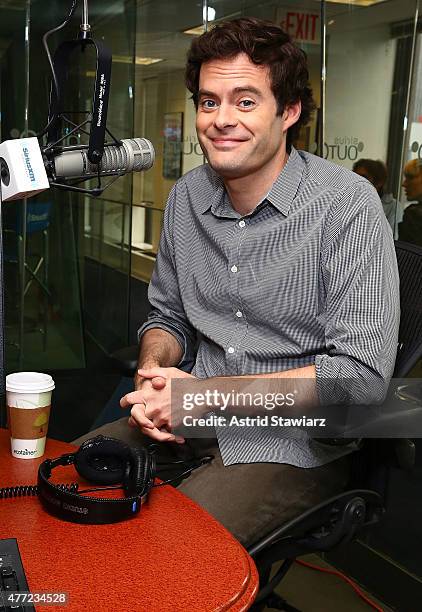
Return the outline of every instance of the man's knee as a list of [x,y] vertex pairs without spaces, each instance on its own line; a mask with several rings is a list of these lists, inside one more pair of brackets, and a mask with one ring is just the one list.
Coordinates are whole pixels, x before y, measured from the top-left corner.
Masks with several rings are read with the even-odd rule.
[[333,495],[342,491],[346,485],[349,461],[345,458],[317,468],[301,468],[284,464],[259,463],[224,466],[219,455],[212,463],[201,467],[177,488],[207,511],[222,524],[245,546],[251,545],[284,523]]

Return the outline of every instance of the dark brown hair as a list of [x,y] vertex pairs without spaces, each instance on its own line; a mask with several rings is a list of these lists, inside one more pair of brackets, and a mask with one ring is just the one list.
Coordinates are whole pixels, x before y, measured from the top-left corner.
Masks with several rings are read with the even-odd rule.
[[307,67],[306,54],[293,43],[289,35],[280,27],[271,22],[258,19],[245,17],[219,23],[210,30],[193,40],[187,57],[186,76],[186,86],[191,91],[196,108],[198,104],[199,76],[202,63],[215,59],[233,58],[240,53],[246,53],[254,64],[269,66],[272,91],[277,102],[277,114],[282,114],[285,108],[300,100],[302,107],[301,114],[297,122],[289,128],[287,135],[287,150],[299,135],[300,128],[308,123],[315,106],[309,82],[309,75]]
[[359,168],[365,168],[377,185],[380,185],[381,189],[385,184],[388,176],[387,171],[387,167],[382,161],[378,160],[368,159],[363,158],[356,161],[353,166],[353,171],[355,171]]

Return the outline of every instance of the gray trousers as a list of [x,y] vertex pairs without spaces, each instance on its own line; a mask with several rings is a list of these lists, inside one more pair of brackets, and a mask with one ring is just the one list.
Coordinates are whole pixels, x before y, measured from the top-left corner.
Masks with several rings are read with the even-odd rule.
[[[311,468],[302,468],[285,464],[267,463],[238,464],[227,466],[223,465],[216,439],[190,439],[183,446],[176,443],[161,443],[158,455],[159,460],[186,459],[187,455],[193,453],[197,456],[212,454],[215,458],[211,463],[201,466],[178,485],[178,489],[205,509],[229,530],[244,546],[248,547],[284,523],[331,496],[341,492],[347,484],[350,468],[350,455],[341,458],[322,466]],[[77,439],[73,443],[79,445],[85,440],[98,434],[102,434],[120,439],[133,446],[150,444],[152,440],[142,434],[139,429],[127,426],[128,419],[125,417],[101,427]]]

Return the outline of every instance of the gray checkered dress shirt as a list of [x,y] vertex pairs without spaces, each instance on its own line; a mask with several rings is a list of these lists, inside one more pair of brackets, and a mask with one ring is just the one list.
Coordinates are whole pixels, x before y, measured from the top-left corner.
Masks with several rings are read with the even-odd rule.
[[[383,398],[394,367],[399,323],[399,284],[393,239],[377,193],[367,180],[326,160],[292,148],[288,161],[266,197],[251,213],[243,217],[233,209],[220,177],[207,165],[196,168],[177,181],[169,195],[158,254],[149,289],[149,298],[152,308],[148,320],[139,330],[139,337],[150,328],[162,328],[174,335],[183,349],[183,361],[194,362],[192,374],[200,378],[275,372],[315,364],[320,404],[334,403],[347,404],[376,402]],[[323,445],[311,439],[286,438],[286,431],[271,426],[254,428],[234,427],[217,428],[216,433],[224,463],[276,462],[305,467],[321,465],[349,452],[352,448]]]

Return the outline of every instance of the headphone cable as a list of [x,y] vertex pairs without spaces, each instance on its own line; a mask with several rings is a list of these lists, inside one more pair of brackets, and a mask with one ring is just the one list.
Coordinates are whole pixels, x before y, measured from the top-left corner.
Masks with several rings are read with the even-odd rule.
[[[8,487],[0,488],[0,499],[12,498],[30,496],[36,496],[38,493],[38,485],[19,485]],[[196,469],[210,462],[214,459],[214,455],[207,455],[201,458],[196,459],[192,466],[181,473],[174,477],[153,485],[154,489],[179,480],[190,474]],[[124,487],[117,485],[105,486],[79,490],[77,483],[61,484],[55,485],[65,491],[79,494],[90,493],[98,491],[124,489]],[[181,460],[168,463],[156,464],[161,467],[166,466],[167,469],[174,466],[189,462]]]
[[384,612],[384,610],[368,597],[367,597],[354,581],[344,574],[338,571],[318,566],[300,559],[295,559],[296,563],[303,566],[314,570],[333,575],[339,577],[350,585],[361,599],[367,603],[371,607],[378,612]]

